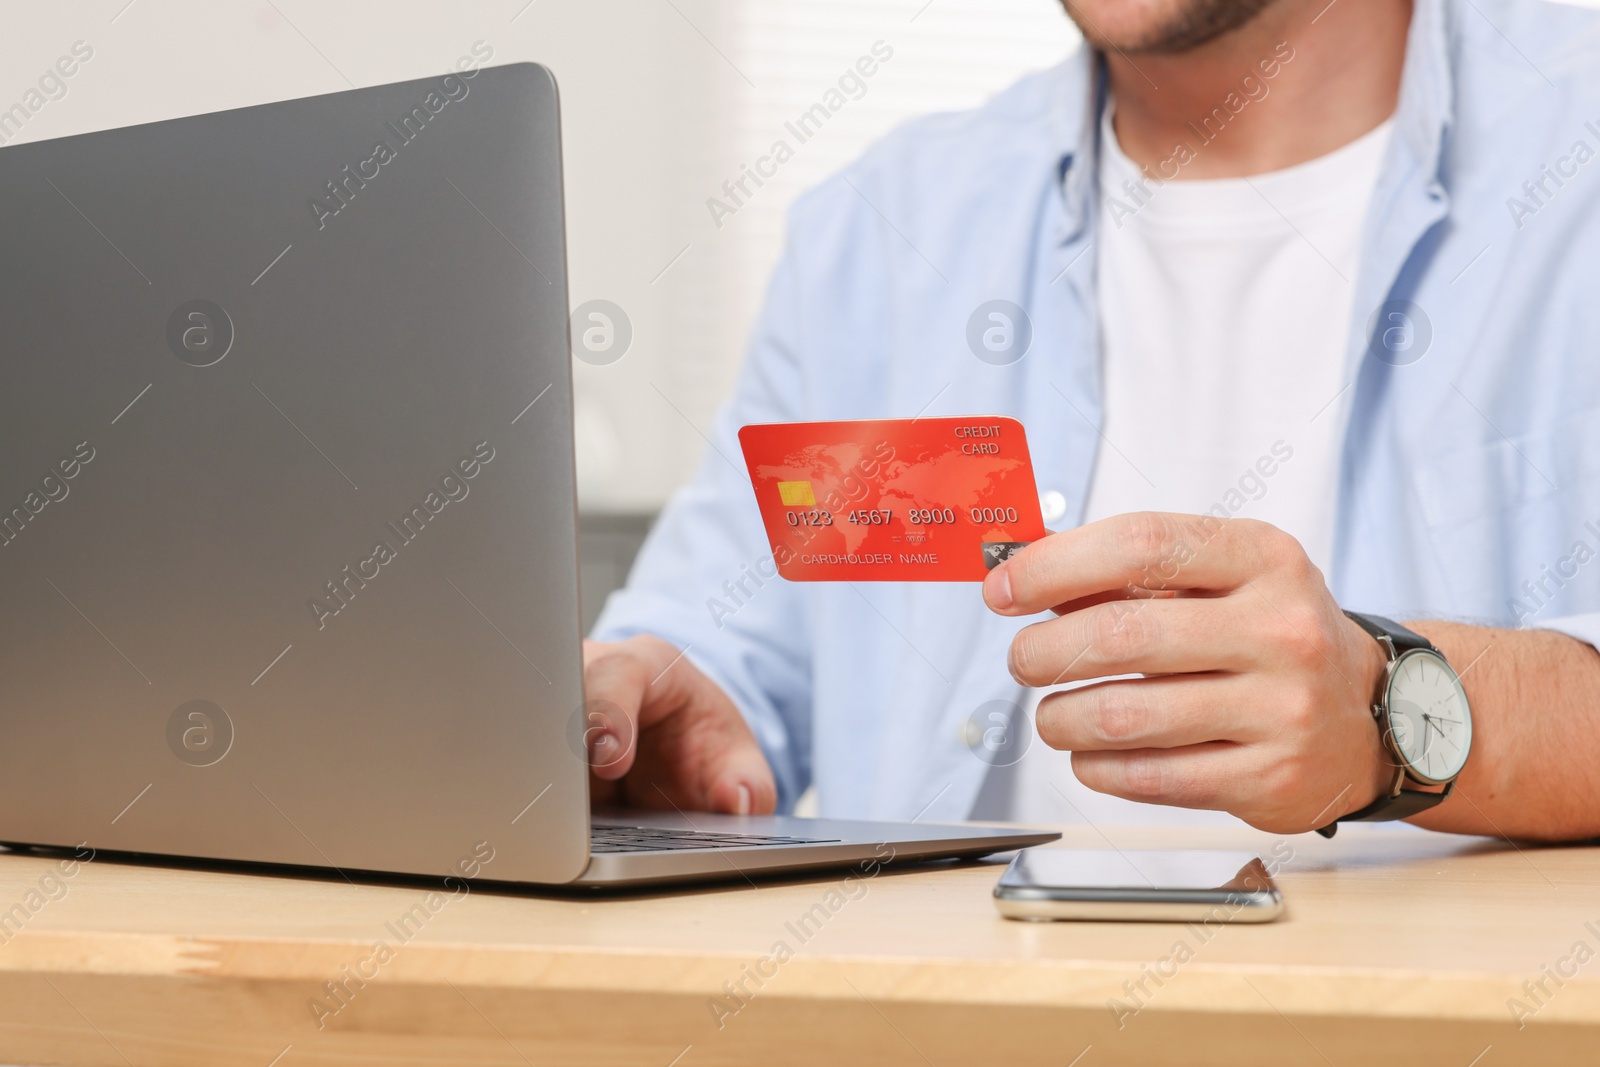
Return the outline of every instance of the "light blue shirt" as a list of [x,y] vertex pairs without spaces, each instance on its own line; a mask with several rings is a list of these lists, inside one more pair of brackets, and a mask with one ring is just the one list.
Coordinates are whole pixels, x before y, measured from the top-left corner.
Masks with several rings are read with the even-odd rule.
[[[969,113],[935,116],[906,125],[792,207],[787,244],[735,394],[720,414],[702,467],[666,507],[625,588],[610,600],[594,635],[609,640],[647,631],[674,643],[728,692],[749,720],[774,769],[785,810],[812,783],[825,816],[963,819],[989,768],[967,747],[965,724],[986,702],[1024,700],[1006,668],[1008,642],[1025,621],[993,616],[975,584],[789,583],[777,577],[735,434],[745,423],[1004,413],[1025,423],[1040,489],[1064,495],[1069,526],[1083,514],[1102,414],[1094,246],[1099,210],[1095,176],[1104,85],[1098,61],[1085,49]],[[1600,642],[1600,18],[1590,11],[1525,0],[1419,0],[1415,8],[1394,131],[1368,217],[1347,356],[1348,410],[1330,587],[1342,606],[1398,618],[1444,617],[1496,627],[1546,626]],[[1023,307],[1034,331],[1028,354],[1007,367],[977,360],[965,339],[972,310],[997,298]]]

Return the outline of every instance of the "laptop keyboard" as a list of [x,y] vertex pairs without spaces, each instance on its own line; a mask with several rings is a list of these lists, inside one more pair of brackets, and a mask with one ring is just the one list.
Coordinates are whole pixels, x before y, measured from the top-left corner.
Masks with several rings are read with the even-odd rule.
[[782,845],[801,845],[835,843],[839,840],[765,835],[749,835],[635,826],[591,825],[590,852],[595,853],[608,853],[675,850],[737,848]]

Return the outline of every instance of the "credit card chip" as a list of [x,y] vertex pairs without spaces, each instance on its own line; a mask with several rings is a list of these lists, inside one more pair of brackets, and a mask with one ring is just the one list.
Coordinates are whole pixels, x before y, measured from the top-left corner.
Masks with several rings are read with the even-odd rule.
[[811,481],[778,481],[777,486],[782,505],[790,506],[814,507],[816,503]]

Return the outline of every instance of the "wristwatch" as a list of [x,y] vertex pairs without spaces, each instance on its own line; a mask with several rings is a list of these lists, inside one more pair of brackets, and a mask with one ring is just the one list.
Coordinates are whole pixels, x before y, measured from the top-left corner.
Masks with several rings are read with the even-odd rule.
[[1401,820],[1431,808],[1447,798],[1469,755],[1472,737],[1471,714],[1466,694],[1454,669],[1427,639],[1387,618],[1346,611],[1347,616],[1384,646],[1388,663],[1371,710],[1385,746],[1396,766],[1392,786],[1372,804],[1343,816],[1316,831],[1331,839],[1339,822]]

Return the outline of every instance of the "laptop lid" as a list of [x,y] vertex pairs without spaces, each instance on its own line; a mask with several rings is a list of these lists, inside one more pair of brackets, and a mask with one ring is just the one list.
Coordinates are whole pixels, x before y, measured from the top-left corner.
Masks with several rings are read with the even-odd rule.
[[425,874],[565,882],[588,861],[587,771],[581,756],[581,672],[566,285],[557,92],[548,70],[522,63],[0,149],[0,536],[0,841]]

